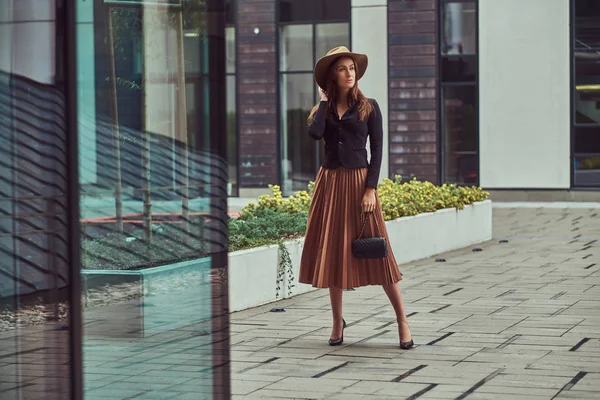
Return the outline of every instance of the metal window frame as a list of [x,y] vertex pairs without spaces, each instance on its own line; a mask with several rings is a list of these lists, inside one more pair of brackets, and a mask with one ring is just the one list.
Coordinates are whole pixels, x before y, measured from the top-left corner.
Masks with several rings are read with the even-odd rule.
[[[479,37],[479,0],[438,0],[437,5],[438,9],[436,13],[436,55],[437,61],[436,65],[437,99],[436,103],[437,135],[437,167],[438,185],[445,183],[445,150],[443,112],[443,89],[446,87],[475,86],[476,96],[475,102],[476,108],[476,123],[477,179],[475,185],[480,187],[481,179],[481,155],[480,124],[480,73],[479,46],[480,42]],[[468,53],[464,55],[476,56],[477,61],[475,81],[453,82],[442,82],[442,61],[445,56],[441,54],[441,47],[443,31],[442,26],[443,22],[441,17],[443,5],[452,3],[470,3],[475,5],[475,54]],[[466,184],[457,184],[457,186],[470,186]]]
[[70,305],[69,328],[70,367],[71,376],[70,383],[70,398],[74,400],[83,400],[83,326],[81,302],[81,270],[79,188],[78,139],[77,109],[78,111],[77,92],[77,22],[76,18],[77,10],[76,0],[65,0],[57,3],[57,18],[59,14],[63,19],[64,36],[61,45],[63,52],[59,57],[63,57],[64,73],[65,101],[67,139],[66,143],[67,153],[67,222],[69,250],[69,299]]

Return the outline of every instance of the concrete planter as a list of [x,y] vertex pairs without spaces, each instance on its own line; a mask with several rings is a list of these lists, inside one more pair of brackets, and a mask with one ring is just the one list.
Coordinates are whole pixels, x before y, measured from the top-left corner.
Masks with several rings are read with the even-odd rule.
[[[466,206],[464,210],[446,209],[431,213],[427,213],[386,222],[391,245],[398,263],[402,264],[429,257],[441,253],[462,248],[492,239],[492,202],[487,200]],[[265,304],[285,298],[315,290],[312,286],[298,283],[299,268],[304,239],[291,240],[285,244],[292,263],[292,275],[283,270],[283,277],[277,275],[281,254],[277,245],[233,252],[229,256],[229,289],[230,311],[238,311]]]
[[84,334],[88,337],[111,337],[115,338],[146,337],[190,325],[211,321],[211,293],[210,276],[211,258],[203,258],[135,271],[103,270],[82,270],[82,303],[88,307],[83,314],[84,320]]

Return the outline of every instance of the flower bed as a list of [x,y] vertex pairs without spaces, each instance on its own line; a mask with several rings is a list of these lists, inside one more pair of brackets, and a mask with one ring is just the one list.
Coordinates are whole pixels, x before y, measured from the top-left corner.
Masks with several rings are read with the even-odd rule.
[[[307,216],[315,183],[311,182],[307,191],[301,191],[288,198],[284,198],[279,186],[270,185],[273,195],[264,195],[259,198],[257,203],[250,203],[243,209],[238,220],[230,220],[230,251],[234,251],[272,244],[276,244],[286,239],[301,237],[305,234]],[[461,187],[454,185],[448,185],[436,186],[429,182],[421,182],[415,179],[404,183],[398,175],[395,180],[384,179],[378,188],[378,194],[380,199],[385,220],[389,221],[404,217],[434,212],[443,209],[453,209],[462,210],[468,205],[486,200],[490,195],[479,187]]]

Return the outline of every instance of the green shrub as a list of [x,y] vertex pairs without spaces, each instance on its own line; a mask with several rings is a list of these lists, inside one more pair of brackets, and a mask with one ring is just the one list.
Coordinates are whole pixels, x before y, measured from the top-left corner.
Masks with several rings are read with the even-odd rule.
[[246,215],[244,219],[234,220],[229,220],[229,251],[234,251],[266,245],[278,243],[283,239],[298,238],[305,234],[307,219],[307,212],[301,211],[289,213],[276,210],[264,207],[255,211],[252,215]]
[[315,183],[311,182],[308,187],[309,191],[300,191],[287,198],[283,198],[279,185],[268,185],[273,194],[273,197],[267,194],[259,197],[258,204],[250,203],[241,210],[240,220],[244,220],[253,216],[255,216],[263,210],[271,210],[279,212],[292,214],[297,213],[307,213],[310,206],[312,191]]
[[[385,220],[391,220],[405,216],[409,216],[449,208],[463,209],[467,205],[487,199],[490,195],[479,187],[464,187],[451,184],[445,184],[437,187],[430,182],[422,182],[415,179],[408,182],[403,182],[398,174],[394,180],[386,179],[378,186],[378,193],[382,206],[383,215]],[[242,210],[240,219],[244,220],[260,215],[267,210],[287,214],[308,213],[312,192],[314,188],[314,182],[310,182],[308,191],[301,191],[288,198],[283,198],[279,185],[268,185],[274,196],[266,195],[260,196],[257,203],[250,203]]]
[[464,206],[476,202],[485,200],[489,197],[489,193],[485,192],[479,187],[464,187],[451,184],[444,184],[441,186],[436,186],[429,182],[422,182],[415,179],[408,182],[402,182],[401,177],[397,175],[394,181],[385,178],[378,188],[378,194],[382,204],[382,208],[385,220],[391,220],[406,216],[410,216],[429,212],[433,212],[440,209],[449,208],[464,209]]

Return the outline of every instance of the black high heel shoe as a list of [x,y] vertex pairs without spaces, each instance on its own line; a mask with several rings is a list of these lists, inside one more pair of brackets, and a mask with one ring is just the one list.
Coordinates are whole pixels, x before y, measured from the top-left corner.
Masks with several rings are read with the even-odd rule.
[[343,318],[343,325],[342,334],[340,338],[334,339],[329,339],[329,345],[332,346],[338,346],[342,344],[343,344],[343,332],[347,325],[345,320]]
[[414,345],[414,342],[411,334],[411,340],[406,342],[404,342],[400,340],[400,349],[405,350],[411,349]]

